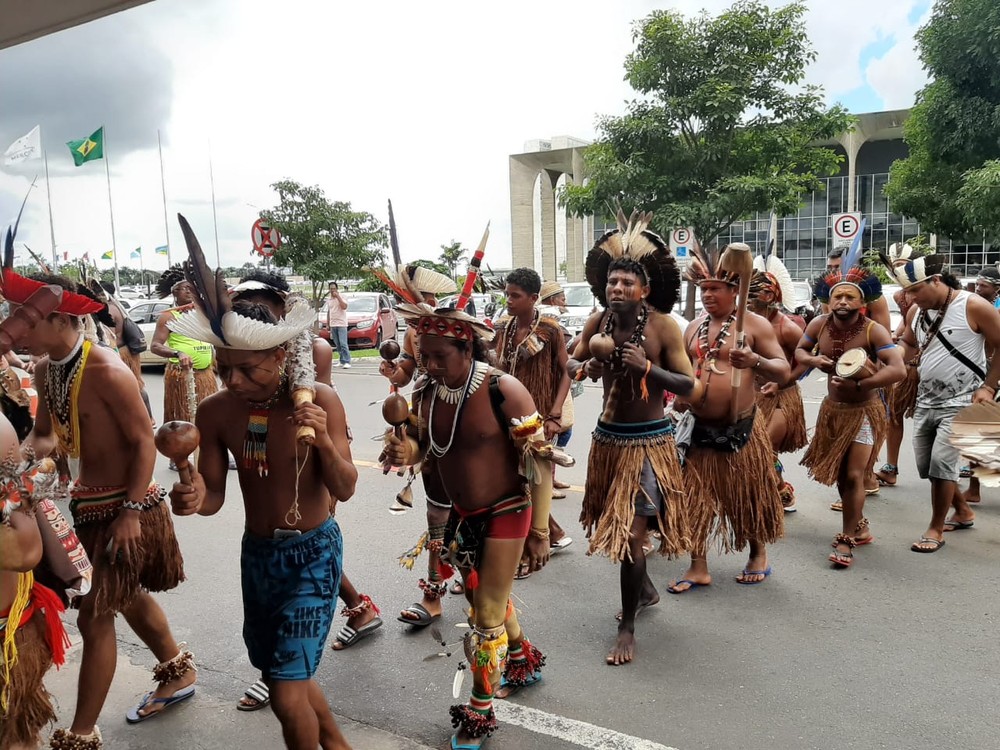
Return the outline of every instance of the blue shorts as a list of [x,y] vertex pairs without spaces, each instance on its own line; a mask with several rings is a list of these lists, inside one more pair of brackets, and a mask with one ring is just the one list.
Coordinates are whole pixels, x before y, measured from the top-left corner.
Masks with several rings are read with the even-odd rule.
[[560,448],[565,448],[568,444],[572,436],[573,428],[571,427],[564,432],[558,434],[557,437],[556,446]]
[[319,526],[299,536],[283,539],[270,539],[243,535],[241,563],[244,616],[243,635],[251,664],[261,671],[263,678],[278,680],[309,680],[317,669],[332,622],[342,574],[343,544],[338,524],[332,517]]

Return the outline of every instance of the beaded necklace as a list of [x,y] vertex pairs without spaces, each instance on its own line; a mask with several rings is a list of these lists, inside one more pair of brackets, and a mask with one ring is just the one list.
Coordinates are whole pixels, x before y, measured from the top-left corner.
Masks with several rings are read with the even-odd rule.
[[698,359],[696,374],[696,379],[700,379],[703,369],[706,364],[709,371],[709,381],[712,373],[718,373],[715,364],[728,337],[731,327],[737,318],[735,309],[722,325],[717,335],[714,343],[710,344],[709,339],[709,329],[712,319],[711,315],[706,315],[699,327],[696,334],[698,341],[696,352]]
[[929,345],[936,337],[941,327],[954,293],[953,289],[949,288],[944,305],[940,308],[936,317],[929,323],[926,315],[926,311],[922,309],[919,310],[915,327],[920,329],[924,334],[924,342],[918,346],[918,350],[912,361],[918,364],[924,352]]
[[443,446],[437,443],[434,437],[433,426],[435,407],[438,400],[436,388],[432,398],[428,418],[427,428],[430,441],[429,452],[436,458],[443,458],[452,447],[456,435],[460,417],[469,398],[481,385],[484,381],[489,368],[485,363],[474,361],[470,368],[466,383],[462,389],[462,396],[461,401],[455,410],[448,442]]
[[869,320],[863,315],[859,314],[857,320],[853,325],[846,329],[842,329],[833,324],[834,318],[833,313],[831,313],[827,327],[827,331],[830,338],[833,343],[833,348],[831,354],[831,359],[837,361],[843,354],[849,342],[863,331]]
[[286,375],[282,372],[278,388],[270,398],[262,402],[248,402],[249,408],[248,426],[243,449],[243,465],[245,469],[256,470],[261,478],[268,476],[269,467],[267,457],[268,418],[271,410],[285,393],[288,380]]
[[516,317],[512,317],[508,322],[504,332],[504,349],[501,355],[499,365],[502,370],[513,376],[519,360],[519,351],[523,346],[530,355],[534,353],[532,349],[537,350],[539,344],[536,331],[539,324],[540,316],[539,310],[535,307],[531,327],[528,333],[520,343],[515,342],[518,322]]
[[[644,329],[648,320],[648,310],[645,303],[641,303],[634,328],[627,342],[637,346],[641,347],[644,340]],[[616,346],[612,353],[610,361],[612,369],[618,370],[623,369],[624,342],[620,345]],[[608,336],[613,336],[615,320],[614,312],[609,311],[604,328],[603,333]]]
[[49,360],[45,378],[45,398],[48,409],[52,416],[54,429],[61,448],[71,457],[79,457],[79,415],[76,405],[79,395],[84,368],[89,355],[91,344],[81,334],[70,353],[61,360]]

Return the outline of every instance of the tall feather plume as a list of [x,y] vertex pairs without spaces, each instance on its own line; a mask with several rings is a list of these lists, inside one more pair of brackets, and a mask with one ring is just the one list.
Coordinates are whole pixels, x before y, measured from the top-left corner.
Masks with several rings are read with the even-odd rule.
[[421,300],[414,297],[411,291],[399,285],[382,269],[373,269],[373,273],[377,277],[396,295],[406,302],[413,304],[418,304]]
[[760,272],[766,272],[765,257],[762,255],[756,255],[753,259],[753,270]]
[[792,279],[787,269],[781,260],[776,255],[772,254],[767,257],[765,264],[765,271],[773,277],[777,283],[780,290],[782,306],[789,311],[794,310],[795,304],[795,293]]
[[189,253],[189,259],[184,262],[185,276],[195,289],[195,302],[210,322],[212,332],[224,343],[228,344],[223,329],[223,316],[232,309],[232,303],[222,270],[217,268],[213,273],[206,260],[202,249],[189,223],[183,215],[177,214]]
[[43,273],[49,274],[53,273],[50,268],[42,258],[29,247],[25,244],[25,248]]
[[4,240],[4,245],[3,268],[13,268],[14,264],[14,240],[16,236],[20,220],[28,198],[35,185],[35,180],[33,180],[23,200],[14,223],[6,229]]
[[843,255],[841,266],[841,271],[844,275],[852,268],[860,265],[863,255],[861,248],[864,232],[866,225],[866,220],[863,216],[861,220],[858,232],[849,249]]
[[402,264],[397,233],[391,200],[388,200],[389,233],[390,245],[393,257],[393,268],[399,268]]

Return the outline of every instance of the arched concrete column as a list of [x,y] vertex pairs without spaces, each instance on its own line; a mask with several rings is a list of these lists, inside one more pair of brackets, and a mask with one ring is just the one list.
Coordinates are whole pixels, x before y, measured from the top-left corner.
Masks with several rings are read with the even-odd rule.
[[[539,174],[538,168],[527,164],[512,156],[509,160],[510,178],[511,230],[512,260],[514,267],[534,267],[534,226],[533,203],[535,184]],[[543,183],[548,179],[543,177]]]

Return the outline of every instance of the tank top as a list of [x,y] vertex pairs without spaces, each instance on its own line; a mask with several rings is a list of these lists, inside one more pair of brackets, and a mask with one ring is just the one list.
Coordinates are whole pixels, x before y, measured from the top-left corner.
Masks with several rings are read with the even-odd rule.
[[[213,353],[213,346],[170,330],[167,340],[166,345],[170,349],[184,353],[191,357],[195,370],[203,370],[212,365]],[[170,310],[171,314],[175,317],[179,317],[181,313],[177,310]],[[178,358],[169,358],[170,363],[178,364]]]
[[[919,382],[917,396],[917,406],[927,408],[939,408],[960,407],[970,404],[974,392],[983,383],[982,378],[971,370],[957,358],[936,337],[924,349],[919,365]],[[983,335],[972,330],[967,319],[967,306],[971,293],[964,291],[956,291],[949,305],[939,331],[953,347],[985,372],[987,368]],[[925,326],[914,323],[914,334],[919,345],[923,347],[927,334]],[[941,312],[930,310],[923,312],[924,321],[928,327]]]

